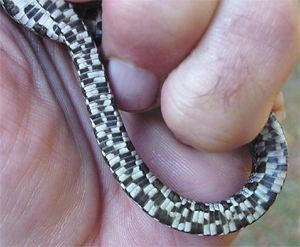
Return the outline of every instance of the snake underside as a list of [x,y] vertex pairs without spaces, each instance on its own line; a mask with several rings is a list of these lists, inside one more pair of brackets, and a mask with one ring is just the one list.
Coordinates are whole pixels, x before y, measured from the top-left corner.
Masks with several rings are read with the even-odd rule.
[[[1,4],[11,17],[29,29],[40,35],[65,44],[68,48],[71,57],[76,68],[97,142],[104,158],[114,176],[125,191],[145,212],[159,221],[177,230],[193,234],[213,236],[227,234],[238,230],[254,222],[264,214],[273,203],[277,195],[281,190],[287,173],[287,147],[284,135],[281,127],[273,114],[271,114],[264,128],[249,146],[253,162],[253,169],[248,181],[239,192],[227,199],[219,202],[206,203],[198,202],[182,197],[163,184],[147,167],[136,151],[129,138],[115,103],[94,40],[101,41],[101,19],[95,13],[95,18],[87,19],[89,15],[82,11],[78,15],[74,10],[79,8],[61,0],[56,1],[44,0],[0,0]],[[99,27],[89,33],[81,18],[86,19],[87,25]]]

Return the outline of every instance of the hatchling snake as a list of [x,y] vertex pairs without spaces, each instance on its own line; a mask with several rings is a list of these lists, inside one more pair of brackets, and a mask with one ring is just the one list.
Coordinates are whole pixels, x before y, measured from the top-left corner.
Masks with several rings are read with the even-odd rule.
[[150,216],[174,229],[188,233],[209,236],[222,235],[234,232],[254,222],[262,216],[273,203],[277,195],[281,191],[287,172],[287,147],[282,128],[272,113],[263,129],[249,145],[249,149],[252,156],[253,164],[252,172],[247,182],[239,192],[227,199],[219,202],[206,203],[198,202],[182,197],[163,184],[147,167],[136,151],[129,138],[117,108],[105,74],[105,69],[101,61],[94,41],[81,18],[75,13],[73,5],[61,0],[56,1],[46,0],[0,0],[1,5],[13,19],[35,33],[66,45],[78,74],[82,90],[92,125],[99,148],[112,173],[126,193]]

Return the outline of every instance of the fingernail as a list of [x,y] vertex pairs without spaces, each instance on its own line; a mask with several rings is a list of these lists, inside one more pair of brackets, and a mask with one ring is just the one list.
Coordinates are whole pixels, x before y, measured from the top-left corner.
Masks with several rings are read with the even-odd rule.
[[159,87],[160,89],[159,81],[155,75],[151,72],[142,68],[138,67],[133,64],[114,58],[109,60],[108,70],[111,83],[111,86],[115,96],[117,105],[122,109],[128,111],[142,111],[151,108],[151,106],[155,104],[158,93]]

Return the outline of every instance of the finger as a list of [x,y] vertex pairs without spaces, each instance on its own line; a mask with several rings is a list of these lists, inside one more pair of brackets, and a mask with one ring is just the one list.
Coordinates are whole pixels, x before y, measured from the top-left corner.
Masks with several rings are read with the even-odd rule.
[[[212,153],[201,150],[196,150],[183,144],[175,138],[164,123],[160,113],[157,109],[156,111],[143,114],[135,114],[123,113],[122,116],[128,129],[130,135],[137,148],[138,152],[154,174],[160,174],[160,178],[169,186],[184,196],[197,200],[206,202],[222,200],[227,196],[234,194],[242,185],[245,181],[251,164],[249,155],[246,148],[242,148],[224,153]],[[204,185],[205,189],[198,189],[203,187]],[[197,173],[197,179],[194,178]]]
[[251,141],[262,128],[271,110],[274,101],[299,55],[299,6],[296,1],[281,1],[276,3],[267,1],[240,1],[224,1],[220,6],[212,24],[200,43],[184,62],[170,74],[163,87],[161,101],[162,113],[167,124],[179,139],[196,148],[203,148],[213,151],[221,151],[235,148]]
[[162,82],[170,71],[186,56],[197,43],[199,39],[205,30],[217,5],[217,0],[209,1],[145,1],[107,0],[103,2],[103,49],[106,55],[110,59],[109,66],[109,72],[114,92],[119,106],[123,109],[133,111],[144,110],[155,104]]

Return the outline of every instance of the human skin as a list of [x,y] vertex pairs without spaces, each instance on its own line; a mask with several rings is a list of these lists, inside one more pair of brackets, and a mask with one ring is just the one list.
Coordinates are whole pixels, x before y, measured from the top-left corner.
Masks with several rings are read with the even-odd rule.
[[[177,1],[103,0],[103,52],[109,61],[108,69],[119,108],[136,113],[122,113],[124,122],[138,151],[150,168],[162,181],[181,194],[193,199],[207,202],[224,199],[239,190],[248,177],[251,161],[245,144],[251,141],[263,126],[270,111],[274,111],[281,121],[284,117],[283,97],[280,90],[299,56],[299,4],[295,1],[201,1]],[[113,177],[101,156],[94,138],[82,97],[69,56],[63,46],[51,41],[41,39],[16,25],[1,11],[0,16],[0,138],[0,181],[1,245],[48,245],[141,246],[229,246],[237,234],[218,237],[201,237],[178,232],[158,223],[148,216],[127,197]]]

